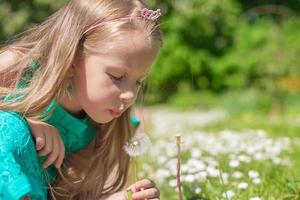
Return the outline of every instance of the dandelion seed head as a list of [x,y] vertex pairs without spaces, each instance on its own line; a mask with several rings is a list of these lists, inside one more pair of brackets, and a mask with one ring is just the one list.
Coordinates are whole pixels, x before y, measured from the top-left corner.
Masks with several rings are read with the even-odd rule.
[[126,142],[123,148],[128,155],[134,157],[142,155],[148,151],[149,148],[150,150],[151,145],[151,141],[147,134],[145,133],[137,133],[130,141]]

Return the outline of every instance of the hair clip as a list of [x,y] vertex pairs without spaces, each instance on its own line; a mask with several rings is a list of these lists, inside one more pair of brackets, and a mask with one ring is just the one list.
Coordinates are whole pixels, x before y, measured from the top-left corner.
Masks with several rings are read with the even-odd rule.
[[144,19],[154,21],[158,19],[161,15],[161,11],[162,10],[158,9],[156,11],[148,9],[149,8],[143,8],[140,12],[140,16]]
[[[156,11],[148,9],[149,8],[143,8],[140,12],[138,16],[136,17],[141,18],[146,20],[155,21],[161,16],[161,11],[162,10],[158,9]],[[103,19],[100,20],[95,22],[95,23],[86,28],[86,30],[84,30],[83,35],[84,35],[89,32],[102,25],[107,22],[121,20],[125,20],[132,19],[132,16],[126,16],[122,17],[119,17],[111,19],[106,21]]]

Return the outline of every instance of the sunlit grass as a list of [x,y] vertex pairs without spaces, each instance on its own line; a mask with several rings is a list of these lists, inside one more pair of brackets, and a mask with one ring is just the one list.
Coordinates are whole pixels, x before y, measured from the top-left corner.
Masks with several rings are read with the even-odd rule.
[[[186,114],[182,115],[185,119],[174,121],[174,126],[180,124],[181,120],[186,126],[181,127],[184,133],[183,140],[186,136],[187,144],[182,156],[183,165],[187,164],[193,160],[195,162],[200,161],[204,163],[204,167],[198,175],[194,176],[189,169],[183,170],[184,189],[186,200],[222,199],[252,200],[267,199],[285,199],[293,200],[300,199],[300,178],[299,174],[300,158],[299,136],[300,132],[300,121],[298,117],[300,110],[295,104],[288,104],[283,111],[277,112],[273,112],[268,109],[260,109],[261,104],[256,104],[251,107],[242,105],[242,102],[236,102],[240,108],[246,109],[237,111],[230,107],[226,107],[222,100],[212,102],[219,108],[227,110],[228,114],[220,120],[197,127],[191,127],[186,123]],[[166,150],[155,153],[155,160],[150,157],[145,158],[144,167],[146,174],[151,175],[158,180],[161,191],[161,199],[173,200],[178,199],[176,191],[175,177],[172,173],[168,174],[173,164],[169,163],[175,157]],[[252,141],[245,141],[245,145],[250,147],[266,143],[266,148],[262,145],[260,150],[252,154],[248,154],[240,151],[234,152],[234,148],[227,152],[224,148],[224,153],[219,152],[199,150],[202,154],[195,157],[193,150],[202,148],[210,141],[205,139],[211,136],[216,144],[216,147],[212,145],[211,149],[217,148],[218,143],[223,144],[224,142],[220,136],[224,131],[232,134],[232,143],[237,136],[239,143],[243,143],[242,138],[244,134],[253,134],[253,138],[245,137],[245,140],[254,140]],[[171,149],[175,147],[175,133],[170,125],[170,133],[166,135],[157,133],[160,131],[154,128],[155,132],[150,131],[154,140],[154,145],[157,143],[165,144],[166,148]],[[269,148],[276,148],[283,140],[283,144],[278,147],[279,155],[272,157],[262,158],[262,152],[267,152]],[[188,135],[196,133],[203,134],[202,141],[195,141],[194,136]],[[189,106],[180,107],[174,110],[178,112],[186,111]],[[159,178],[154,174],[163,169],[167,169]],[[259,177],[250,177],[251,172],[257,172]],[[252,159],[246,161],[242,157],[246,155]],[[210,164],[207,160],[212,159],[215,164]],[[215,106],[207,104],[208,110]],[[264,132],[262,137],[256,133]],[[225,140],[225,143],[230,143],[230,140]],[[198,109],[194,108],[189,111],[194,111]],[[235,175],[242,174],[241,178]],[[267,148],[268,142],[271,146]],[[258,137],[257,142],[254,137]],[[205,174],[205,178],[200,177]]]

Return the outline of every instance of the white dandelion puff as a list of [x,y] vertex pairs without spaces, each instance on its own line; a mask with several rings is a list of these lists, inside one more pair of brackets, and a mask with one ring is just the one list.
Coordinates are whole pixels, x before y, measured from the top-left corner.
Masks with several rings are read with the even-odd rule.
[[151,141],[149,137],[146,133],[138,133],[134,135],[134,136],[130,141],[126,142],[123,148],[128,155],[132,157],[134,157],[142,155],[148,151],[149,148],[150,150],[151,145]]

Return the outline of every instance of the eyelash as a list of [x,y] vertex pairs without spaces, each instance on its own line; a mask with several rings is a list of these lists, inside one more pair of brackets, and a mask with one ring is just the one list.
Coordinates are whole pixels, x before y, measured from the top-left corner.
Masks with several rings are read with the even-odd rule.
[[[117,81],[121,81],[124,77],[125,76],[117,77],[116,77],[112,75],[110,75],[113,79]],[[136,81],[137,86],[141,86],[142,85],[142,81]]]

